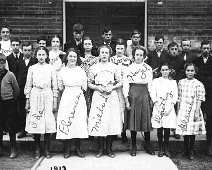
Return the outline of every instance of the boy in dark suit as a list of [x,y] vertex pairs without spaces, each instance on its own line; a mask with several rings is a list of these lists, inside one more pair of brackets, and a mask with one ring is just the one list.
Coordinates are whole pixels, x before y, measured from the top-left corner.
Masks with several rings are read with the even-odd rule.
[[67,52],[69,48],[76,48],[78,51],[80,55],[80,56],[84,56],[83,55],[84,50],[83,49],[82,38],[84,34],[84,28],[82,24],[78,23],[77,23],[73,25],[73,33],[74,39],[65,43],[64,46],[64,51]]
[[181,40],[181,44],[182,52],[183,53],[179,54],[179,56],[183,61],[184,59],[184,64],[183,62],[184,66],[186,63],[192,63],[196,60],[197,56],[197,55],[191,52],[191,41],[187,38],[185,38]]
[[15,72],[16,66],[18,61],[23,59],[23,55],[20,51],[20,46],[21,42],[18,38],[14,38],[12,39],[11,40],[11,46],[13,51],[12,52],[7,58],[9,69],[10,71],[14,73],[17,78],[17,73]]
[[156,49],[154,51],[150,51],[147,56],[148,57],[147,60],[147,64],[151,66],[153,70],[153,74],[154,78],[155,78],[159,77],[159,73],[158,69],[161,64],[168,61],[167,60],[167,59],[169,55],[169,53],[163,48],[164,44],[164,36],[162,35],[157,35],[155,38],[155,42],[154,42]]
[[17,109],[16,100],[18,96],[19,92],[19,89],[17,81],[15,75],[11,72],[6,69],[5,70],[6,62],[6,57],[4,54],[0,53],[0,156],[2,156],[3,138],[3,130],[5,130],[9,132],[10,141],[11,147],[11,151],[10,158],[12,159],[17,157],[18,155],[16,151],[16,128],[17,130],[16,123],[16,117]]
[[107,26],[106,25],[103,29],[102,34],[102,43],[101,41],[100,46],[103,45],[107,45],[111,47],[112,51],[111,57],[112,55],[113,57],[116,53],[116,41],[111,38],[113,38],[113,34],[111,28]]
[[200,57],[196,58],[195,63],[198,69],[197,76],[196,74],[197,79],[203,83],[204,84],[206,93],[205,98],[205,102],[203,102],[201,106],[202,110],[203,113],[206,119],[206,129],[207,147],[207,154],[211,156],[212,156],[212,107],[211,103],[212,99],[212,55],[210,54],[211,46],[209,41],[205,40],[201,42],[201,47],[202,53]]
[[33,57],[32,56],[32,44],[26,42],[22,44],[23,57],[22,59],[18,61],[16,69],[17,75],[17,79],[20,89],[20,93],[18,99],[18,109],[19,121],[19,125],[21,130],[17,137],[20,138],[22,138],[26,136],[25,125],[26,118],[25,107],[26,101],[24,93],[24,89],[26,82],[27,75],[29,67],[37,63],[37,59]]

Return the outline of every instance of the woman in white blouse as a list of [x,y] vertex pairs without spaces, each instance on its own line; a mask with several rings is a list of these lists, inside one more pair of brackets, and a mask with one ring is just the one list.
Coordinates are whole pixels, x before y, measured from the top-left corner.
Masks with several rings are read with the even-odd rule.
[[145,151],[151,155],[154,155],[154,151],[152,149],[150,145],[150,131],[152,130],[151,119],[151,113],[150,102],[149,89],[150,91],[153,75],[151,67],[147,64],[143,62],[144,59],[146,55],[146,49],[142,47],[137,47],[133,49],[133,57],[134,63],[133,63],[129,66],[128,67],[124,75],[124,77],[123,90],[126,104],[126,108],[131,112],[127,114],[127,118],[125,121],[125,128],[130,130],[131,132],[132,148],[131,152],[131,156],[136,156],[136,136],[138,131],[144,132],[145,140]]

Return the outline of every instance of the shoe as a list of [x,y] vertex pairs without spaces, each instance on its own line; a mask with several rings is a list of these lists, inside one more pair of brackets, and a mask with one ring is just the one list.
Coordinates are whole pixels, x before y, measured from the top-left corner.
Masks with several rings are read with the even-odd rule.
[[98,150],[100,151],[96,154],[96,158],[100,158],[103,154],[103,150]]
[[17,153],[15,148],[13,146],[11,149],[10,159],[13,159],[17,157],[18,155],[18,153]]
[[76,152],[77,153],[77,157],[78,155],[79,157],[84,158],[85,156],[78,148]]
[[162,148],[163,147],[159,148],[158,157],[163,157],[164,153]]
[[176,155],[180,156],[188,156],[188,151],[189,150],[185,149]]
[[136,156],[136,150],[132,149],[130,153],[131,156]]
[[23,130],[18,134],[17,138],[19,139],[25,137],[26,137],[27,132],[24,130]]
[[66,159],[70,157],[71,156],[70,153],[66,152],[64,154],[64,158]]
[[194,152],[195,151],[191,150],[188,156],[190,160],[194,160]]
[[107,154],[110,158],[114,158],[115,156],[115,155],[112,151],[108,151],[110,152],[107,152]]
[[35,148],[35,156],[34,154],[35,159],[39,159],[41,155],[40,150],[40,146],[38,144]]
[[168,142],[164,142],[164,155],[170,158],[171,156],[171,155],[168,149]]
[[150,143],[146,143],[145,147],[146,153],[147,153],[151,155],[155,155],[155,153],[151,146],[150,147]]

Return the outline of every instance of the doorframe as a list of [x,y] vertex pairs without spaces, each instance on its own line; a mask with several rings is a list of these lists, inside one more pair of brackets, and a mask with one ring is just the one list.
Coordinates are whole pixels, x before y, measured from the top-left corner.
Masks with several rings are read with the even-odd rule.
[[[147,7],[147,0],[102,0],[102,2],[139,2],[137,3],[142,2],[146,3],[145,4],[145,19],[144,34],[144,47],[147,48],[147,37],[148,39],[147,32],[147,10],[148,12]],[[66,18],[65,3],[68,2],[101,2],[101,0],[63,0],[63,43],[67,42],[66,41]]]

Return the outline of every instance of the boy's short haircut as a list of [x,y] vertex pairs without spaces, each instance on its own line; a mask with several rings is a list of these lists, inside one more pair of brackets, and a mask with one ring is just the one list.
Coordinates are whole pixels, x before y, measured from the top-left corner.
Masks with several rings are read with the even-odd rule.
[[6,56],[2,53],[0,53],[0,61],[4,61],[2,62],[6,63]]
[[131,37],[136,34],[139,34],[139,38],[141,36],[141,32],[135,29],[135,30],[132,31],[131,36]]
[[125,39],[120,38],[118,39],[117,40],[116,45],[124,45],[126,48],[126,44],[124,40]]
[[3,23],[0,28],[0,32],[3,28],[7,28],[11,34],[11,30],[12,31],[10,26],[8,25],[10,24],[4,23]]
[[37,38],[37,43],[38,43],[42,40],[46,42],[47,42],[47,39],[45,35],[43,35]]
[[177,43],[176,42],[172,42],[168,44],[168,49],[170,49],[172,47],[177,46],[177,49],[179,47]]
[[109,26],[105,26],[103,29],[103,34],[105,33],[109,33],[107,32],[112,31],[110,27]]
[[203,45],[207,45],[211,43],[207,40],[203,40],[201,43],[201,48]]
[[84,28],[82,24],[78,23],[77,23],[73,25],[73,32],[81,33],[84,32]]
[[155,41],[160,41],[158,40],[162,39],[164,43],[164,36],[162,35],[156,35],[155,37]]
[[31,46],[33,50],[33,46],[32,43],[28,42],[23,42],[22,45],[22,49],[25,45],[25,47]]
[[11,43],[14,42],[19,42],[19,46],[21,43],[21,42],[19,38],[15,37],[13,38],[11,38]]
[[186,37],[181,40],[181,45],[183,41],[190,41],[190,39]]

